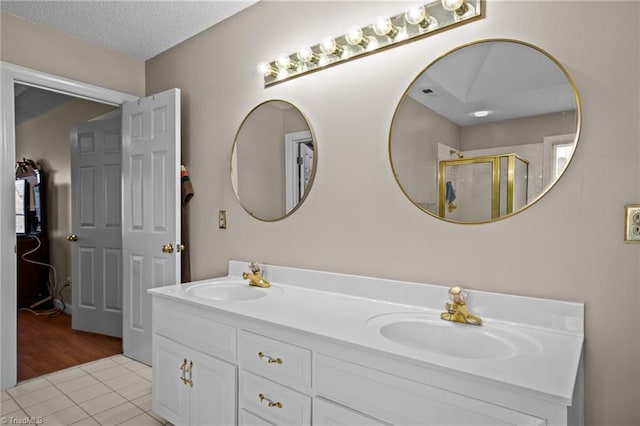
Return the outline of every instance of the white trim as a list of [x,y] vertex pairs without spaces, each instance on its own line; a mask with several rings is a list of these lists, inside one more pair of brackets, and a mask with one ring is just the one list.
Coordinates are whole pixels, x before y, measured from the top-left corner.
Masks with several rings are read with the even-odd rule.
[[15,135],[14,82],[26,84],[68,94],[73,96],[113,105],[120,105],[126,101],[132,102],[138,100],[136,96],[34,70],[1,61],[1,112],[0,169],[0,390],[12,387],[17,383],[17,347],[16,324],[17,309],[16,280],[16,254],[14,189]]
[[[1,62],[2,74],[7,74],[11,76],[14,81],[28,85],[43,88],[48,90],[71,95],[76,97],[108,104],[118,106],[125,102],[130,102],[137,101],[140,97],[97,86],[42,72],[6,62]],[[12,103],[13,101],[13,88],[12,90]]]
[[548,188],[559,176],[553,176],[554,160],[554,146],[558,144],[565,144],[574,143],[574,150],[575,148],[576,133],[571,134],[567,134],[548,136],[543,137],[543,177],[542,188]]
[[300,200],[295,198],[296,190],[299,185],[299,176],[297,172],[298,168],[296,159],[298,154],[298,144],[301,143],[312,142],[311,131],[300,131],[298,132],[285,133],[285,179],[286,201],[286,212],[287,214],[296,207]]

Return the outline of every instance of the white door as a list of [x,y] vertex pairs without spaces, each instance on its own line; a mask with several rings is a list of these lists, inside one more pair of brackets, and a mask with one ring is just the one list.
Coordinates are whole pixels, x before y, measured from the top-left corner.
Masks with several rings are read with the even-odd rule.
[[121,219],[121,118],[116,119],[89,122],[73,126],[71,130],[71,177],[72,205],[72,233],[68,238],[71,244],[72,288],[73,311],[72,329],[122,337],[122,254]]
[[144,363],[151,364],[152,320],[151,299],[147,289],[180,283],[180,167],[180,89],[172,89],[165,92],[141,99],[136,102],[124,103],[122,116],[123,152],[122,194],[123,214],[123,350],[125,355]]
[[312,142],[303,142],[298,144],[299,150],[299,175],[300,177],[299,182],[298,195],[299,199],[303,198],[311,178],[313,167],[313,158],[314,154]]

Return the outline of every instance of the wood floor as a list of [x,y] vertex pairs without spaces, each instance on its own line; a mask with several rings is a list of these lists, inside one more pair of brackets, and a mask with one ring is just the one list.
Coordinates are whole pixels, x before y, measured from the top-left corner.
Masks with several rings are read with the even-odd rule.
[[122,353],[122,340],[118,338],[73,330],[71,328],[71,315],[61,314],[53,318],[46,316],[37,316],[27,311],[19,311],[17,322],[17,350],[18,360],[17,371],[18,381],[24,380],[84,363]]

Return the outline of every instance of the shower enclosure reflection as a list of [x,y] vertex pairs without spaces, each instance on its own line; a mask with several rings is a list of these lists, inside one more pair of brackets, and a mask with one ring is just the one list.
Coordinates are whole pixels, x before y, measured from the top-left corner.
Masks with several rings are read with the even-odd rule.
[[528,162],[515,154],[508,154],[480,156],[439,161],[438,184],[438,216],[458,221],[483,220],[495,219],[503,215],[509,214],[525,206],[527,201],[528,171]]

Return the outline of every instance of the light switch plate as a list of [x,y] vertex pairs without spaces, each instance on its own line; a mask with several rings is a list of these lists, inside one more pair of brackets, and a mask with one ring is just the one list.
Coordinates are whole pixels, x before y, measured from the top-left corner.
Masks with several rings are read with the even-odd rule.
[[640,243],[640,204],[633,205],[625,205],[625,237],[624,239],[625,243]]
[[227,227],[227,214],[226,210],[220,210],[219,213],[219,221],[218,219],[220,229],[226,229]]

